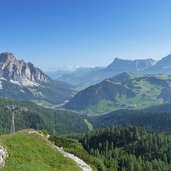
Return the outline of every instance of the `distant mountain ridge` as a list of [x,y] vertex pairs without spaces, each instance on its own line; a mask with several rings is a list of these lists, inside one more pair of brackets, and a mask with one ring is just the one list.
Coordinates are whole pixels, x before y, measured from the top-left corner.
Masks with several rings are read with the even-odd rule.
[[71,84],[74,85],[72,86],[78,87],[81,89],[83,89],[91,85],[96,84],[104,80],[105,79],[113,76],[123,72],[127,72],[138,73],[142,72],[147,69],[152,67],[155,63],[156,62],[152,59],[138,60],[125,60],[117,58],[115,58],[113,62],[109,65],[106,67],[98,67],[86,69],[82,68],[79,71],[78,69],[75,71],[70,73],[64,74],[57,79]]
[[64,82],[68,83],[74,86],[75,87],[79,87],[79,89],[83,89],[88,86],[93,84],[97,83],[97,82],[101,76],[102,75],[97,75],[98,71],[99,71],[103,68],[101,67],[97,67],[93,68],[78,68],[78,69],[74,71],[63,75],[58,78],[58,80],[60,80]]
[[117,58],[115,58],[113,62],[105,68],[107,69],[105,70],[113,70],[119,72],[138,72],[146,70],[146,69],[150,68],[156,64],[155,60],[154,60],[150,58],[151,59],[137,60],[125,60]]
[[15,99],[28,100],[46,100],[53,103],[62,103],[66,100],[70,99],[72,95],[72,90],[71,90],[69,85],[66,84],[59,81],[54,81],[41,70],[33,65],[31,62],[27,63],[22,60],[17,60],[12,53],[6,52],[0,54],[0,97],[11,98]]
[[153,67],[148,69],[147,72],[152,73],[158,73],[171,74],[171,54],[168,55],[157,62]]
[[109,78],[115,75],[119,74],[123,72],[129,72],[137,74],[171,74],[171,55],[169,55],[165,57],[158,61],[156,61],[151,58],[145,59],[129,60],[117,58],[115,58],[113,62],[107,66],[105,67],[99,68],[101,67],[96,67],[85,72],[76,71],[69,73],[61,75],[58,79],[65,82],[70,83],[74,86],[80,89],[82,89],[86,88],[91,85],[96,84],[102,81],[107,78]]

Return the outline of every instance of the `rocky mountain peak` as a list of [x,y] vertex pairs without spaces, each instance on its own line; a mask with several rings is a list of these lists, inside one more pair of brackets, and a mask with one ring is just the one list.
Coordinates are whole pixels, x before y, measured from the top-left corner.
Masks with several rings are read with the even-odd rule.
[[40,69],[36,67],[31,63],[30,62],[28,63],[24,62],[24,60],[17,60],[12,53],[6,52],[0,54],[0,77],[2,77],[6,79],[21,85],[28,86],[32,86],[37,85],[41,82],[47,82],[49,81],[49,77],[45,74]]
[[3,52],[5,53],[1,53],[0,56],[0,63],[3,63],[7,61],[12,61],[16,60],[13,54],[14,53],[7,52]]

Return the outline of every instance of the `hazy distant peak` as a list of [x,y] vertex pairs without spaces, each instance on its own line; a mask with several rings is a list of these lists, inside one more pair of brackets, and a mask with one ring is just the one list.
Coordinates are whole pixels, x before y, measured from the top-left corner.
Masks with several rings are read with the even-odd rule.
[[126,61],[131,61],[133,60],[123,59],[122,59],[118,57],[114,58],[114,59],[112,63],[114,63]]
[[124,60],[122,59],[117,57],[115,59],[114,57],[113,63],[115,61]]
[[124,72],[122,71],[134,72],[139,71],[137,72],[144,70],[153,66],[156,62],[152,58],[146,59],[129,60],[127,59],[121,59],[117,57],[118,58],[115,58],[113,62],[109,65],[108,64],[107,69],[119,71]]
[[160,60],[163,61],[167,61],[165,60],[169,61],[167,60],[171,61],[171,54],[168,55]]
[[148,59],[137,59],[132,61],[148,61],[155,62],[155,60],[151,58],[146,58]]
[[170,72],[171,68],[171,54],[168,55],[157,62],[156,63],[154,67],[152,68],[154,72],[165,73],[169,73],[170,75],[171,71]]
[[[155,62],[155,60],[151,58],[143,59],[124,59],[117,57],[115,58],[114,58],[113,62],[124,61],[128,61],[132,62],[139,61],[148,61]],[[171,57],[171,54],[170,55]]]

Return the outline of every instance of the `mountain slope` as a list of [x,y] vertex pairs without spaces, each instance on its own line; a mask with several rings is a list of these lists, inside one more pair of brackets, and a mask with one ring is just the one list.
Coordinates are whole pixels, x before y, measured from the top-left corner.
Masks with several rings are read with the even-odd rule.
[[0,100],[0,134],[5,133],[10,133],[12,122],[12,114],[11,110],[8,109],[11,108],[18,108],[16,109],[14,121],[15,119],[15,130],[17,131],[28,128],[39,129],[43,129],[48,130],[49,133],[54,134],[66,134],[80,132],[85,132],[88,130],[87,125],[84,120],[84,118],[77,114],[69,111],[59,110],[46,109],[42,107],[38,106],[33,103],[29,102],[21,102],[5,100]]
[[73,92],[72,91],[70,86],[64,83],[57,81],[52,80],[52,79],[45,74],[38,68],[33,65],[34,64],[24,62],[23,60],[17,60],[12,53],[1,53],[0,56],[0,97],[17,99],[26,100],[46,100],[52,103],[62,103],[70,98],[71,98]]
[[[133,125],[137,125],[141,127],[146,128],[150,130],[155,131],[171,132],[171,112],[165,112],[164,110],[159,112],[155,111],[139,110],[117,110],[105,115],[93,117],[88,118],[91,123],[93,124],[94,128],[103,128],[112,127],[112,125],[118,125],[123,126],[133,124]],[[157,107],[156,110],[158,109]]]
[[24,130],[26,131],[22,131],[15,134],[5,135],[1,135],[0,138],[1,142],[7,149],[9,156],[6,160],[5,166],[0,170],[5,171],[22,171],[26,170],[33,171],[53,171],[57,170],[64,171],[78,171],[80,170],[78,166],[77,166],[75,162],[65,157],[59,152],[54,148],[52,146],[46,139],[39,134],[37,133],[31,133],[35,131],[31,130]]
[[94,131],[85,136],[81,141],[85,149],[91,154],[98,157],[104,163],[105,167],[99,169],[99,170],[112,171],[110,170],[119,171],[171,171],[171,163],[170,165],[171,157],[170,152],[171,148],[170,143],[171,145],[171,138],[170,134],[166,134],[157,132],[149,132],[143,129],[137,128],[139,127],[128,125],[130,126],[124,127],[113,126],[112,128],[100,129]]
[[169,54],[169,55],[163,58],[156,63],[156,65],[155,65],[151,68],[150,68],[145,72],[156,73],[171,74],[171,54]]
[[166,75],[140,75],[130,74],[125,72],[125,73],[120,74],[113,77],[105,80],[93,86],[91,86],[86,89],[81,91],[75,95],[76,96],[69,101],[65,106],[68,109],[77,110],[81,110],[85,111],[89,114],[93,113],[96,114],[101,113],[105,113],[109,112],[113,110],[125,108],[144,108],[149,106],[171,102],[171,98],[169,94],[171,94],[171,77]]

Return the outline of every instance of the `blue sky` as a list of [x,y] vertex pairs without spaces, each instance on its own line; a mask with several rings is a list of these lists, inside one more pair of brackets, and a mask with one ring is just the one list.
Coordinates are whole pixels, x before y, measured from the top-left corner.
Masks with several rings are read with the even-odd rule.
[[159,59],[171,53],[171,0],[84,0],[4,0],[0,0],[0,52],[9,51],[14,53],[17,58],[32,62],[39,67],[45,70],[48,68],[59,66],[77,65],[84,66],[103,66],[112,62],[115,57],[127,59],[131,59],[150,58]]

